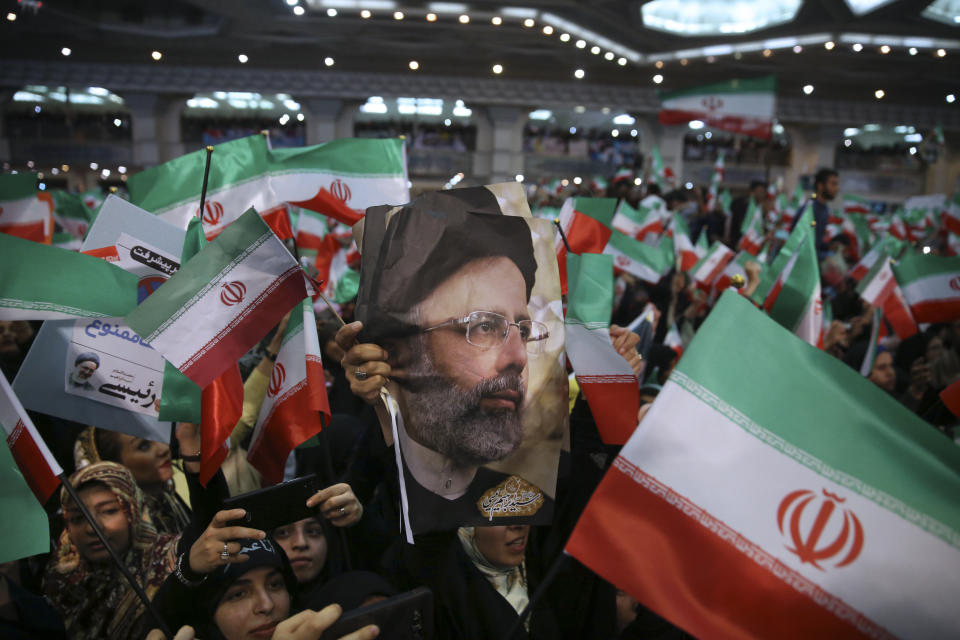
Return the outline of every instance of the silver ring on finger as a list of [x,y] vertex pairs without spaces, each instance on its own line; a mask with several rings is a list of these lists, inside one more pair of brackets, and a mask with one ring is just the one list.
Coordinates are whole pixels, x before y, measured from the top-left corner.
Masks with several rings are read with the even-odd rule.
[[228,544],[224,542],[223,550],[220,554],[220,558],[224,561],[228,561],[229,560],[231,555],[229,552]]
[[346,509],[345,506],[341,506],[340,508],[339,506],[339,513],[341,516],[345,514]]
[[366,380],[369,376],[369,374],[361,369],[356,369],[354,374],[357,380],[361,381]]

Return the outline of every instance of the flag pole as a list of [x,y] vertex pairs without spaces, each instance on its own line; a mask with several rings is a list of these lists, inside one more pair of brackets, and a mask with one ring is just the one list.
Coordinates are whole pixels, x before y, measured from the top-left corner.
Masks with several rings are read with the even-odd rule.
[[[327,426],[326,417],[323,412],[319,412],[321,427],[321,432],[317,437],[318,446],[320,447],[323,470],[326,477],[326,482],[328,486],[333,485],[336,479],[334,473],[331,454],[327,437],[325,433]],[[345,530],[341,527],[337,527],[339,540],[346,570],[351,572],[352,568],[352,562]]]
[[533,595],[530,599],[527,605],[520,613],[508,631],[503,637],[507,640],[513,640],[515,635],[523,625],[527,616],[530,615],[534,606],[542,597],[547,589],[555,578],[559,570],[564,563],[568,555],[564,550],[550,567],[542,582],[538,585]]
[[99,540],[107,550],[111,558],[159,626],[166,638],[173,638],[173,635],[163,619],[139,584],[106,538],[101,528],[80,498],[76,490],[70,482],[65,472],[61,473],[59,477],[64,487],[83,515]]
[[208,180],[211,163],[211,159],[214,148],[211,144],[205,147],[206,155],[204,172],[202,184],[199,209],[198,210],[198,217],[202,218],[204,213],[205,203],[208,186]]
[[568,253],[572,253],[572,249],[571,249],[566,236],[564,232],[560,223],[560,219],[556,217],[553,221],[557,228],[559,232]]

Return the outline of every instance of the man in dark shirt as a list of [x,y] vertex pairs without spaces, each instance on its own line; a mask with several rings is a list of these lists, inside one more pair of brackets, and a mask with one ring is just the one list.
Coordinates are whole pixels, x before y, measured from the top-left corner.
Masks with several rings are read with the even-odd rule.
[[[829,211],[827,203],[835,198],[839,190],[838,172],[828,168],[822,168],[816,173],[814,181],[814,195],[812,202],[814,219],[816,224],[815,235],[818,257],[823,258],[825,253],[829,250],[824,238],[826,229],[829,219]],[[791,231],[807,207],[806,201],[797,212],[791,225]]]
[[757,208],[762,209],[766,200],[767,192],[767,186],[765,182],[754,180],[750,184],[748,193],[744,196],[739,197],[731,203],[731,216],[729,220],[729,228],[725,234],[728,239],[728,246],[735,249],[738,245],[741,237],[741,231],[748,208],[750,200],[752,199]]

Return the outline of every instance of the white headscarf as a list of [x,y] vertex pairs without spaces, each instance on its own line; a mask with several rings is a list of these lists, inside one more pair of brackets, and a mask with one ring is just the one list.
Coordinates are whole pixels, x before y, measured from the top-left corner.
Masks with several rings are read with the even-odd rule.
[[477,545],[474,527],[461,527],[458,531],[458,536],[463,547],[468,556],[477,568],[488,580],[498,593],[504,597],[519,615],[524,610],[529,602],[525,569],[525,562],[518,566],[504,566],[493,564],[482,554]]

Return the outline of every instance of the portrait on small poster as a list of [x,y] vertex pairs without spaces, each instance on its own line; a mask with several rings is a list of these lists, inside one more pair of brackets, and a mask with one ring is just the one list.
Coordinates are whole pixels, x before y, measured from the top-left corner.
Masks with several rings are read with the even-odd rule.
[[385,348],[392,373],[387,388],[396,425],[391,424],[401,459],[401,484],[406,522],[413,533],[475,525],[547,524],[552,516],[559,456],[568,425],[562,306],[552,223],[531,216],[519,183],[426,193],[405,206],[369,208],[362,229],[362,270],[356,317],[365,324],[361,339]]

